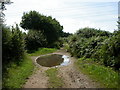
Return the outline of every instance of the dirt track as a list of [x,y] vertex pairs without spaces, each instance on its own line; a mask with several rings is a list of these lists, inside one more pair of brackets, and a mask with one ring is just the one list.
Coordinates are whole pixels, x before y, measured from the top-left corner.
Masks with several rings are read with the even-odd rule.
[[[97,83],[90,79],[88,77],[77,70],[74,65],[74,61],[77,60],[73,57],[70,57],[70,56],[69,53],[68,54],[65,50],[61,49],[62,50],[58,50],[58,51],[54,53],[59,54],[60,54],[69,56],[70,58],[70,64],[66,66],[64,66],[58,67],[58,76],[62,78],[63,80],[63,84],[64,82],[63,88],[96,88],[100,86]],[[39,66],[35,63],[35,59],[38,57],[31,57],[33,61],[38,68],[37,71],[36,69],[32,76],[27,79],[27,81],[23,87],[24,88],[49,88],[47,87],[49,83],[48,82],[48,78],[45,73],[46,70],[50,68],[46,67]]]

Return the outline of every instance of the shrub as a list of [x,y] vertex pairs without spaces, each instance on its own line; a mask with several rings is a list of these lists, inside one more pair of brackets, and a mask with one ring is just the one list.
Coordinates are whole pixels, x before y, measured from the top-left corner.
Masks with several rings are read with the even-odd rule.
[[76,33],[72,36],[69,37],[69,39],[70,39],[68,43],[69,47],[69,50],[72,56],[75,56],[79,58],[83,57],[88,58],[93,58],[94,60],[95,61],[100,62],[100,63],[105,65],[108,66],[114,67],[118,70],[120,67],[120,31],[116,31],[112,34],[108,32],[104,31],[102,31],[90,28],[83,28],[85,29],[81,29]]
[[3,57],[3,65],[6,64],[8,64],[10,62],[16,62],[16,63],[20,62],[20,59],[21,61],[24,55],[25,50],[24,49],[25,45],[24,38],[22,33],[18,27],[18,25],[15,26],[17,27],[12,27],[12,29],[5,27],[3,27],[2,32],[2,41],[3,51],[2,49]]
[[27,48],[28,52],[32,52],[32,51],[36,50],[41,47],[46,47],[47,46],[47,42],[46,38],[42,33],[41,31],[30,30],[27,34],[25,38],[26,44],[26,50]]
[[103,59],[104,64],[107,66],[111,66],[117,68],[115,69],[119,69],[120,67],[120,33],[116,34],[118,35],[115,35],[112,37],[108,39],[104,42],[104,44],[101,49],[101,55]]
[[46,38],[48,43],[50,43],[47,45],[52,44],[59,39],[59,38],[62,34],[63,33],[62,29],[63,31],[63,26],[61,26],[59,22],[54,18],[50,17],[52,16],[47,16],[43,15],[38,12],[34,11],[29,11],[31,12],[25,13],[23,14],[21,23],[20,24],[22,28],[29,30],[34,30],[41,31],[44,35]]

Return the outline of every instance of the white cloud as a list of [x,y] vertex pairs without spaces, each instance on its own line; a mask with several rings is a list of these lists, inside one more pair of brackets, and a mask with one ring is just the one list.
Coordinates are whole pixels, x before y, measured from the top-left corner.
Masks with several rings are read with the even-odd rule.
[[[115,21],[117,21],[117,14],[116,16],[117,10],[117,2],[116,4],[110,3],[111,4],[97,3],[88,3],[90,2],[95,0],[89,0],[89,2],[87,3],[84,3],[80,0],[12,0],[13,4],[9,5],[7,5],[7,9],[5,12],[7,21],[5,22],[9,25],[13,25],[15,21],[16,22],[19,23],[23,14],[23,12],[28,12],[26,11],[34,10],[38,11],[43,14],[49,16],[47,15],[51,15],[52,17],[57,19],[64,27],[64,31],[69,32],[74,32],[80,28],[87,27],[87,26],[92,27],[99,28],[107,30],[111,30],[109,31],[116,29],[116,25]],[[111,0],[105,0],[108,1],[113,1]],[[85,0],[84,0],[84,2],[87,1]],[[101,0],[97,0],[99,1]],[[114,1],[115,3],[115,0]]]
[[58,20],[60,21],[63,26],[64,24],[64,31],[66,32],[75,33],[76,31],[77,30],[81,28],[88,27],[95,27],[95,23],[92,22],[87,20],[88,21],[81,21],[77,20],[70,18],[72,19],[68,18],[63,18]]
[[62,1],[66,1],[67,3],[67,1],[74,2],[118,2],[120,0],[60,0]]

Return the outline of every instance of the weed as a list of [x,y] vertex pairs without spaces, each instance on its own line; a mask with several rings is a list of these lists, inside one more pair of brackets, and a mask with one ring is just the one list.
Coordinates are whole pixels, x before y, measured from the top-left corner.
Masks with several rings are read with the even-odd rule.
[[56,51],[58,49],[52,48],[39,48],[38,51],[33,52],[35,53],[31,53],[28,55],[33,56],[37,56],[49,53],[52,53]]
[[46,72],[46,73],[49,78],[49,86],[47,87],[52,88],[58,88],[62,87],[63,83],[62,84],[62,79],[61,78],[57,76],[58,70],[57,68],[50,68],[52,69],[48,69]]
[[14,63],[11,64],[11,67],[7,68],[7,75],[5,76],[3,76],[3,88],[21,88],[26,81],[26,77],[27,79],[29,75],[30,76],[32,74],[34,67],[34,66],[31,59],[26,55],[24,58],[23,62],[20,62],[22,63],[18,66]]
[[88,75],[92,78],[99,82],[100,82],[101,86],[103,86],[107,88],[118,88],[119,84],[118,86],[118,77],[119,79],[118,73],[113,70],[111,69],[113,68],[102,66],[104,65],[100,65],[97,63],[93,63],[92,60],[83,58],[79,58],[81,59],[77,59],[79,60],[75,62],[75,63],[79,69],[80,70],[84,73]]

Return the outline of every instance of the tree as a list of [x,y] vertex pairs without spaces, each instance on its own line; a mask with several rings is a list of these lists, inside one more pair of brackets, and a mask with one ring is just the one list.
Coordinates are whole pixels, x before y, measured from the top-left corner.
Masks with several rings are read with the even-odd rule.
[[46,16],[42,15],[35,11],[31,11],[27,13],[25,13],[23,14],[21,24],[20,22],[20,26],[26,30],[34,30],[41,31],[45,36],[46,38],[47,36],[47,41],[49,45],[51,45],[56,41],[58,40],[61,35],[63,27],[64,26],[61,26],[59,22],[54,18],[53,18],[50,16]]
[[22,20],[20,24],[22,28],[24,28],[26,30],[30,29],[33,30],[39,30],[41,25],[40,22],[41,21],[43,21],[41,19],[43,18],[40,18],[40,14],[38,12],[34,11],[30,11],[29,13],[23,13]]
[[41,32],[41,31],[30,30],[27,34],[25,38],[26,44],[26,50],[27,48],[28,52],[31,52],[38,49],[39,47],[43,47],[44,45],[44,48],[47,44],[46,38]]
[[24,37],[22,33],[18,27],[18,25],[15,26],[17,27],[12,27],[12,30],[9,29],[11,28],[3,27],[2,38],[2,47],[3,45],[2,51],[3,55],[2,60],[3,58],[3,64],[7,66],[8,63],[9,65],[9,62],[14,62],[19,63],[20,61],[21,60],[22,60],[24,55],[25,49],[24,48],[25,46]]

